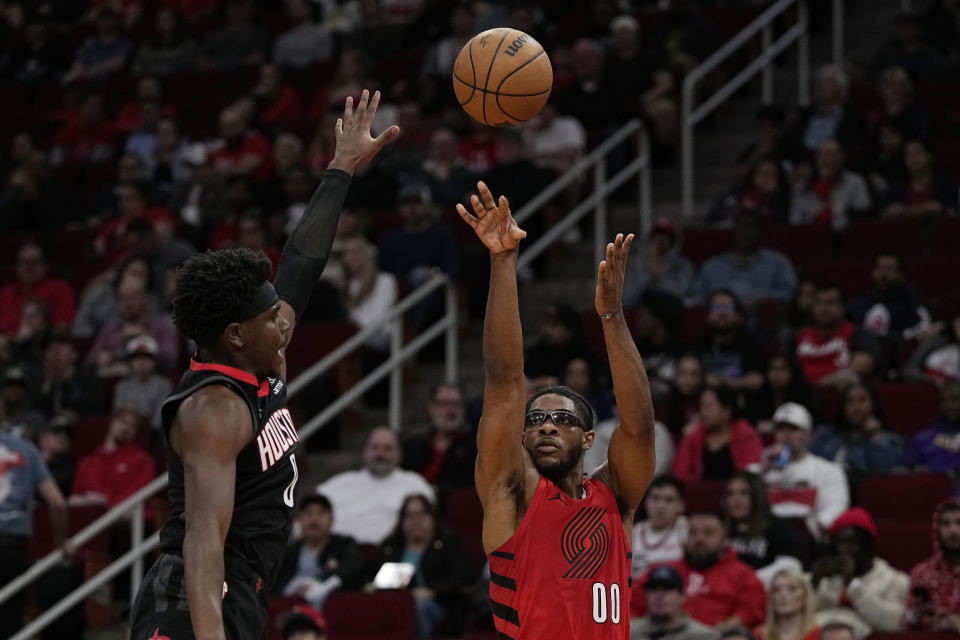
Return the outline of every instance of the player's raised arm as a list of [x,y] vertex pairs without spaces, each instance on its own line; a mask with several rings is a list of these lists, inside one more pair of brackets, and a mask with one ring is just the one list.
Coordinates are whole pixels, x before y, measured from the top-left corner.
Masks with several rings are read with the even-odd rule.
[[519,473],[522,467],[522,449],[521,438],[525,406],[525,389],[521,325],[519,316],[516,271],[519,241],[527,234],[518,227],[511,214],[507,198],[501,195],[497,203],[487,186],[481,181],[477,184],[479,194],[471,197],[472,213],[458,203],[457,210],[465,222],[471,225],[481,241],[490,250],[491,276],[484,324],[483,347],[485,378],[483,411],[478,431],[478,456],[476,466],[477,493],[486,510],[492,492],[503,490],[511,472]]
[[597,312],[601,317],[620,421],[611,437],[608,452],[608,468],[598,470],[598,474],[609,482],[621,505],[624,516],[632,516],[642,499],[655,469],[653,408],[647,376],[640,356],[623,316],[621,297],[627,259],[634,236],[618,234],[614,242],[607,245],[605,260],[599,264],[595,303]]
[[241,397],[221,385],[210,385],[191,396],[181,405],[170,431],[171,444],[184,463],[184,508],[185,532],[182,551],[185,587],[194,634],[197,639],[225,639],[222,609],[224,574],[224,547],[234,508],[234,494],[236,479],[236,456],[251,439],[253,432],[250,411]]
[[297,319],[305,310],[313,287],[319,278],[330,255],[342,206],[353,175],[357,169],[369,163],[385,145],[399,134],[399,128],[395,125],[388,128],[375,138],[371,136],[370,129],[379,104],[380,91],[374,92],[372,97],[365,89],[354,111],[352,97],[347,98],[343,117],[337,120],[335,154],[318,188],[309,202],[303,215],[286,243],[277,271],[275,287],[282,302],[281,313],[289,324],[287,342]]

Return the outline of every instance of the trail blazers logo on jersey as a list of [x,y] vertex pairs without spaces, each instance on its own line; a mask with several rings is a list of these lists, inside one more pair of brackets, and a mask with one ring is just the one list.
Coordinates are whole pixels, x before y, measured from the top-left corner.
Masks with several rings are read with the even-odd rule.
[[592,579],[605,562],[610,548],[610,533],[604,523],[605,511],[600,507],[583,507],[562,530],[561,547],[565,559],[571,566],[563,577],[574,579]]
[[274,465],[277,461],[281,460],[286,452],[300,440],[288,409],[282,408],[273,413],[257,437],[257,442],[260,454],[261,467],[264,472]]

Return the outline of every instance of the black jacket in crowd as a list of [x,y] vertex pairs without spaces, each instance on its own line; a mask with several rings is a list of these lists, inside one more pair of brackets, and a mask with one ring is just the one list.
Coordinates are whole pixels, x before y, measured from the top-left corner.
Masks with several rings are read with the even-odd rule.
[[[343,583],[341,589],[357,589],[363,586],[366,576],[366,560],[358,544],[351,537],[332,534],[326,545],[318,555],[315,579],[322,581],[334,575],[338,576]],[[283,590],[296,574],[299,557],[303,544],[300,540],[287,545],[282,558],[273,594],[281,594]]]

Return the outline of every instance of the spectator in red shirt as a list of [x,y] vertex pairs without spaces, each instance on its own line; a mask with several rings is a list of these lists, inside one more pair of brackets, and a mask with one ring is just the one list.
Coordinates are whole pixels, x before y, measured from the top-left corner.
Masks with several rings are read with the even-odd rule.
[[105,115],[103,97],[99,94],[90,94],[82,101],[76,118],[72,118],[54,135],[50,161],[52,165],[76,168],[86,163],[99,164],[111,160],[115,155],[117,143],[117,130]]
[[71,505],[102,505],[114,507],[154,479],[156,472],[154,459],[135,442],[139,430],[145,422],[144,417],[132,408],[118,407],[111,413],[106,437],[96,450],[78,462],[72,493],[68,500]]
[[224,110],[220,117],[221,142],[219,147],[212,152],[211,157],[215,171],[224,176],[238,175],[250,178],[256,182],[263,182],[269,178],[272,170],[269,143],[263,136],[248,129],[244,115],[239,109],[231,107]]
[[752,426],[745,420],[736,418],[737,394],[727,387],[709,387],[702,392],[700,398],[700,422],[681,441],[673,467],[674,475],[683,481],[696,482],[707,480],[726,480],[736,472],[759,464],[763,448],[762,441]]
[[168,117],[176,114],[176,110],[171,106],[165,104],[162,87],[159,80],[154,76],[148,75],[138,79],[136,99],[124,105],[116,119],[114,125],[121,132],[131,132],[141,127],[141,106],[148,103],[162,105],[161,114]]
[[134,183],[115,187],[115,193],[117,200],[117,211],[118,217],[110,219],[103,223],[97,236],[94,245],[97,252],[113,261],[121,259],[125,256],[127,249],[124,245],[124,240],[130,225],[134,220],[145,219],[153,223],[172,223],[172,215],[163,207],[149,206],[147,200],[146,187],[141,183]]
[[813,384],[841,388],[871,374],[877,363],[879,348],[871,336],[846,319],[842,290],[836,284],[826,283],[818,286],[814,299],[813,312],[814,323],[799,332],[796,342],[796,355],[805,376]]
[[72,321],[75,311],[75,294],[71,285],[63,280],[47,277],[47,265],[43,249],[36,242],[27,242],[20,247],[17,254],[16,269],[17,281],[0,289],[0,333],[13,336],[19,328],[24,304],[29,298],[35,298],[45,303],[49,310],[53,326],[57,329],[67,327]]
[[259,115],[257,121],[265,130],[272,131],[287,129],[297,129],[301,123],[302,113],[301,99],[295,88],[283,80],[278,66],[268,63],[260,66],[258,80],[251,93],[251,97],[256,104],[256,111]]
[[[691,515],[689,533],[684,546],[684,559],[666,564],[678,569],[687,587],[684,608],[694,620],[721,630],[741,626],[753,628],[764,621],[767,596],[763,585],[751,567],[738,560],[735,551],[727,546],[724,524],[719,514],[701,510]],[[631,610],[632,617],[642,617],[646,614],[645,577],[634,581]]]

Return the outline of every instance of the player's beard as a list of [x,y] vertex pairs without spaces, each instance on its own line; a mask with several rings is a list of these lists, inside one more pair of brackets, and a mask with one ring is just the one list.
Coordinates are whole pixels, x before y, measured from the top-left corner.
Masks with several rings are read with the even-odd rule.
[[577,467],[583,455],[583,449],[580,447],[574,447],[565,455],[561,458],[557,460],[550,458],[537,458],[535,450],[529,450],[535,465],[539,473],[555,484]]

